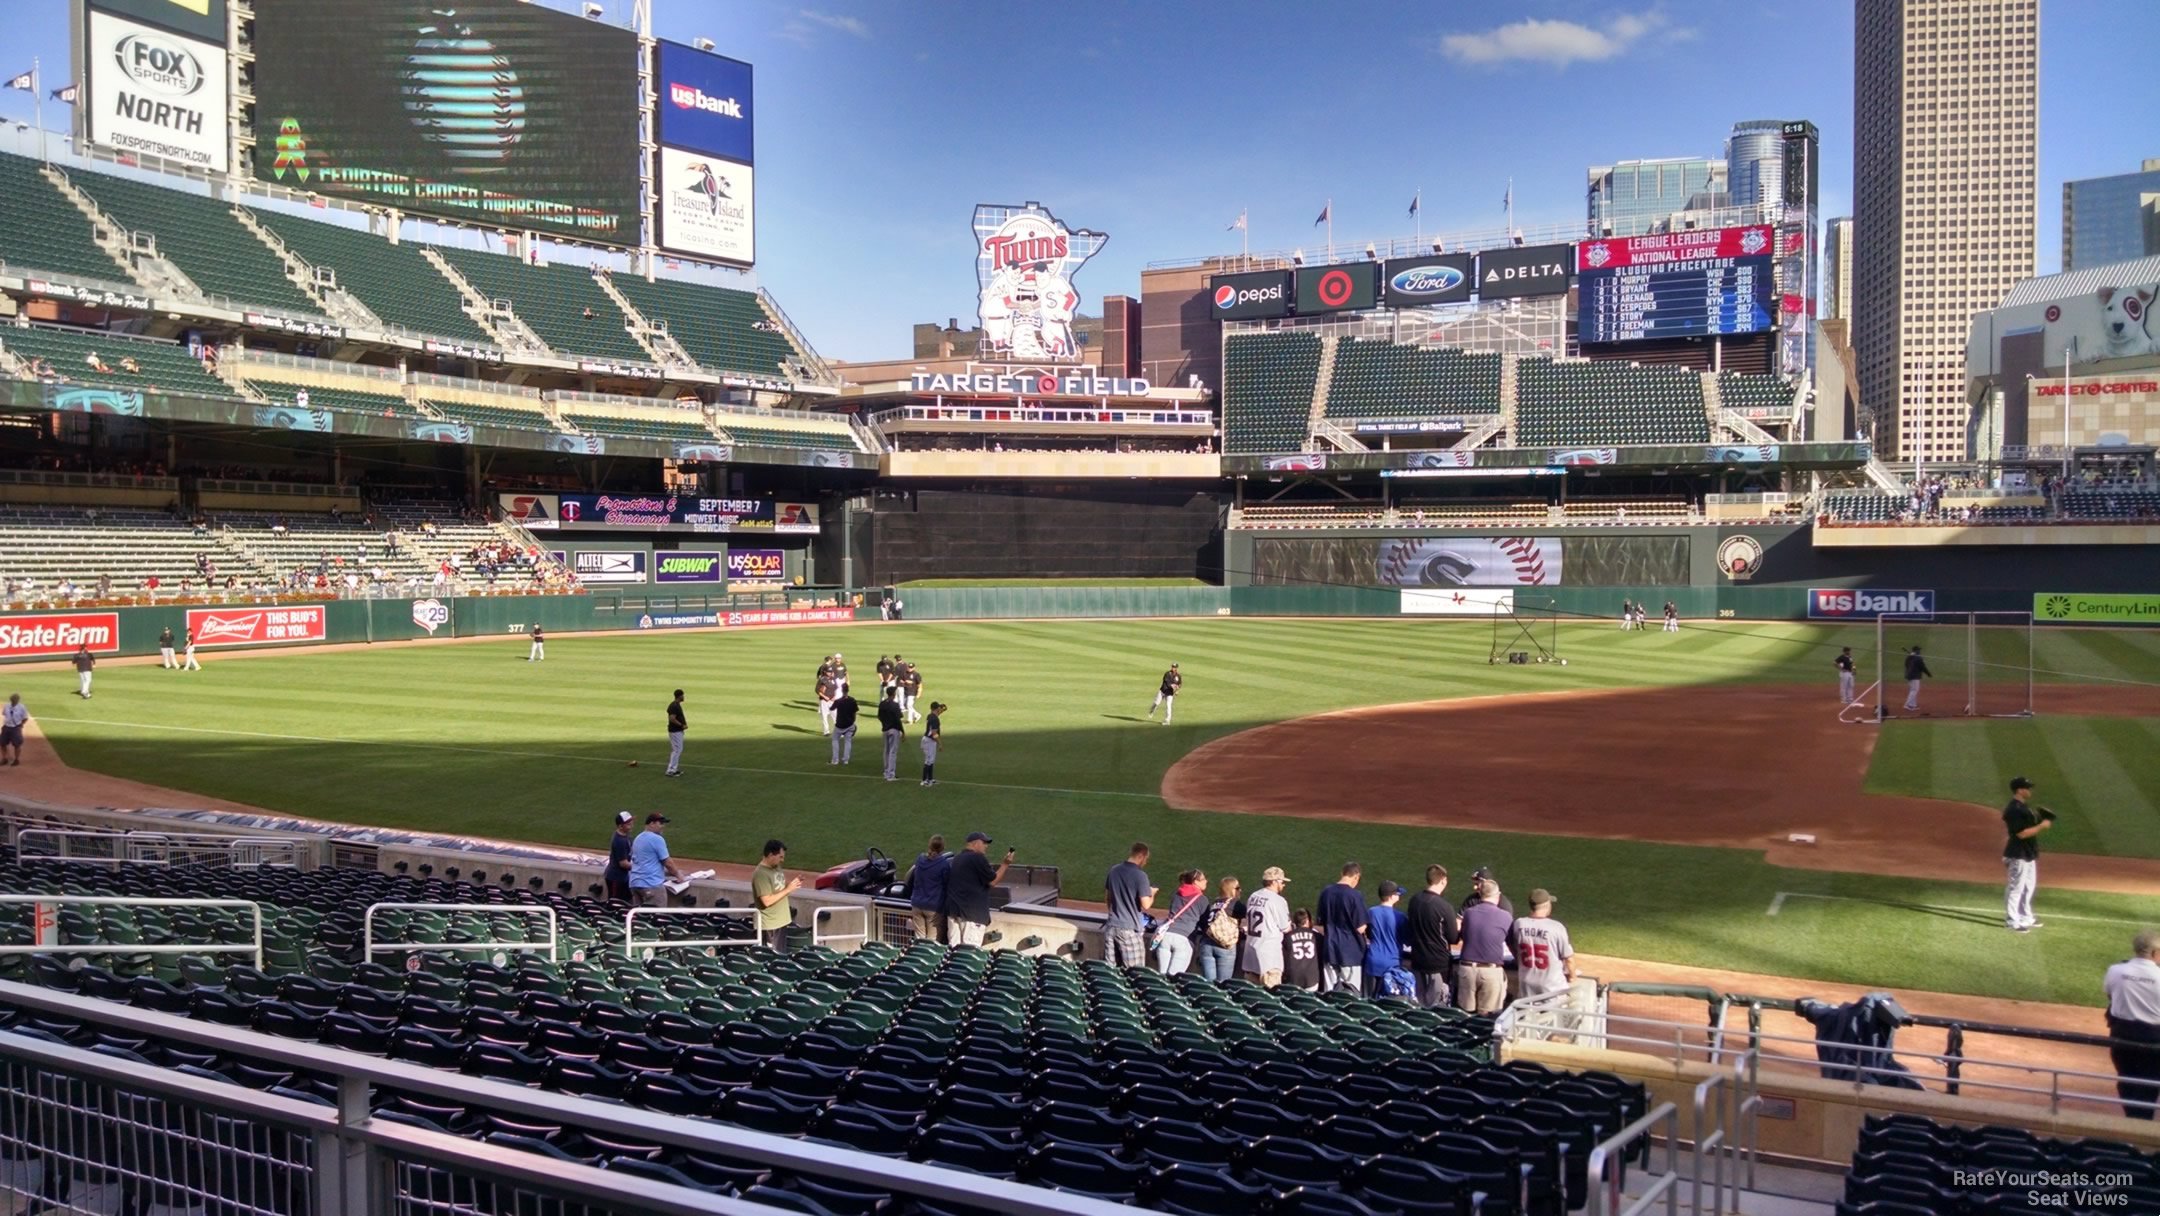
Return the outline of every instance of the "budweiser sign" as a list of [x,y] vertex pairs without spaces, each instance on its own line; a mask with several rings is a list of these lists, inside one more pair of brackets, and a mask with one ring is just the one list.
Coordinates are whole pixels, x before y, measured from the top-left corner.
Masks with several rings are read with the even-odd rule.
[[86,645],[95,654],[111,654],[119,651],[118,616],[114,612],[16,615],[0,617],[0,659],[65,656]]
[[188,611],[186,624],[197,645],[206,647],[320,642],[326,640],[326,612],[322,604],[286,607],[231,609],[192,609]]

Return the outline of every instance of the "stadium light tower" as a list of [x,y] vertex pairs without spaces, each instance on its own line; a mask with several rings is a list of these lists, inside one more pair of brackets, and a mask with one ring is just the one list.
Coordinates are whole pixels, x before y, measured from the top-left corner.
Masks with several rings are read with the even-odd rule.
[[583,5],[583,15],[588,19],[597,21],[604,17],[605,9],[603,4],[595,2],[588,2]]
[[715,41],[706,37],[700,37],[693,40],[693,45],[698,51],[711,52],[716,49]]

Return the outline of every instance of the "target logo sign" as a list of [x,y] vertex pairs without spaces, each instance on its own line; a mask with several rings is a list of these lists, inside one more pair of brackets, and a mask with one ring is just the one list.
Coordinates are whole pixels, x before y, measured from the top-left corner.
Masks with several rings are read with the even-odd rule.
[[1356,262],[1322,267],[1298,272],[1298,311],[1305,314],[1377,308],[1379,267],[1377,262]]
[[1329,308],[1341,308],[1348,304],[1354,292],[1354,285],[1349,272],[1334,268],[1322,274],[1316,287],[1316,292],[1321,302]]

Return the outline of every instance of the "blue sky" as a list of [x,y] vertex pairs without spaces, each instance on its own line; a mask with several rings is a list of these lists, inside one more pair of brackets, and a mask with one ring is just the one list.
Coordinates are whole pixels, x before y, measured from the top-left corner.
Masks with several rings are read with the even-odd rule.
[[[911,322],[972,316],[974,284],[969,218],[974,203],[1042,200],[1068,223],[1109,232],[1111,240],[1077,280],[1092,312],[1103,294],[1134,293],[1146,262],[1237,250],[1229,222],[1249,210],[1254,249],[1321,245],[1313,218],[1332,197],[1338,247],[1413,231],[1406,205],[1422,189],[1426,232],[1497,229],[1510,177],[1520,225],[1580,222],[1587,165],[1637,157],[1714,155],[1735,120],[1806,117],[1823,130],[1823,215],[1850,211],[1852,9],[1848,2],[1474,3],[1096,3],[1073,5],[751,0],[654,0],[658,33],[684,41],[701,35],[757,66],[759,276],[826,355],[843,358],[905,357]],[[2060,183],[2067,178],[2126,172],[2160,153],[2160,128],[2145,102],[2160,36],[2160,4],[2147,0],[2047,0],[2042,9],[2039,269],[2058,266]],[[7,0],[12,16],[0,71],[11,75],[42,55],[50,88],[68,54],[64,0]],[[0,117],[27,119],[29,96],[0,92]],[[630,0],[608,0],[609,17],[627,23]]]

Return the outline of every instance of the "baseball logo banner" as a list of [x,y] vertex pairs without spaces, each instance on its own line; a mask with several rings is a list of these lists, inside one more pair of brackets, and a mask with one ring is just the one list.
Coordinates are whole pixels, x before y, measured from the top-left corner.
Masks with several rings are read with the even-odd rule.
[[113,654],[119,651],[117,612],[93,613],[47,613],[0,616],[0,659],[66,656],[85,646],[94,654]]
[[189,609],[185,622],[197,645],[205,647],[320,642],[326,640],[326,610],[322,604],[286,607],[231,609]]
[[1380,585],[1403,587],[1494,587],[1558,585],[1562,580],[1562,547],[1557,537],[1447,537],[1443,538],[1401,538],[1381,541],[1378,572]]
[[[431,636],[450,621],[450,609],[436,598],[413,601],[411,615],[413,623]],[[563,559],[559,551],[555,556],[558,563]]]
[[1072,229],[1037,202],[1018,205],[980,204],[974,209],[972,227],[977,249],[978,315],[983,333],[979,354],[990,359],[1076,361],[1081,353],[1072,327],[1082,300],[1072,282],[1081,269],[1106,244],[1108,235],[1086,229]]

